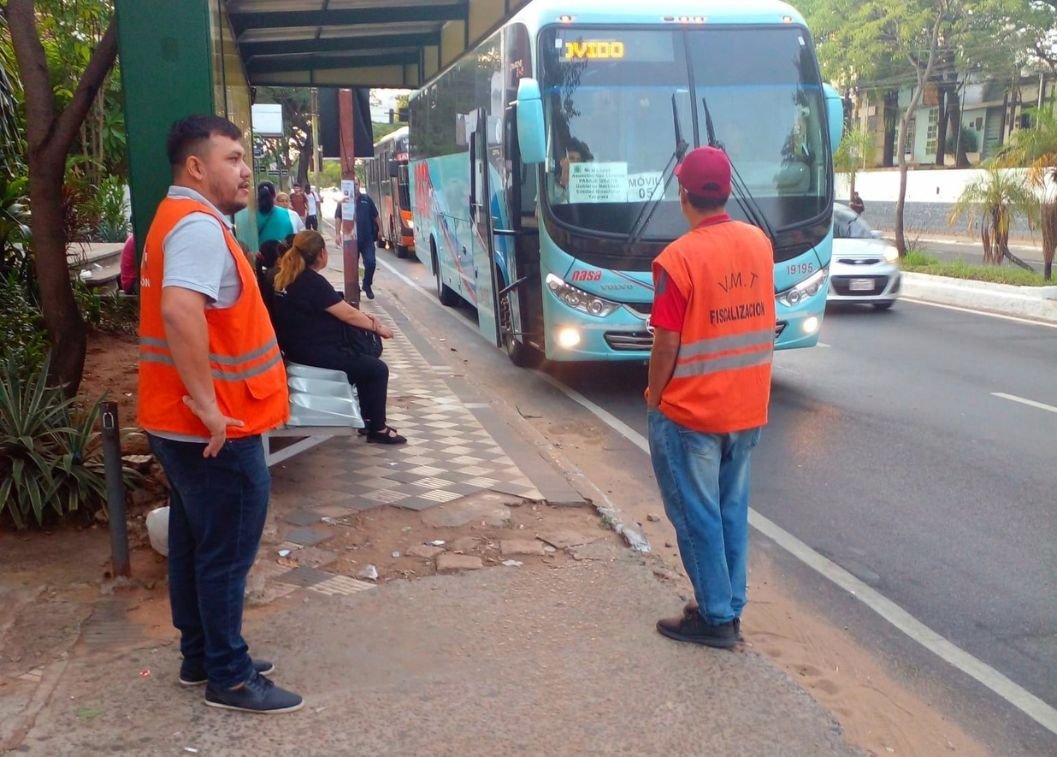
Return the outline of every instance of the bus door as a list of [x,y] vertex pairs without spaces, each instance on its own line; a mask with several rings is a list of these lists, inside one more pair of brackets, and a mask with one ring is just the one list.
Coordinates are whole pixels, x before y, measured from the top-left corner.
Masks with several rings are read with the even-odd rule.
[[497,315],[497,299],[498,285],[495,258],[495,244],[491,211],[491,196],[489,170],[488,121],[486,112],[483,108],[477,110],[476,126],[470,141],[470,216],[473,264],[476,287],[479,331],[497,347],[501,345]]

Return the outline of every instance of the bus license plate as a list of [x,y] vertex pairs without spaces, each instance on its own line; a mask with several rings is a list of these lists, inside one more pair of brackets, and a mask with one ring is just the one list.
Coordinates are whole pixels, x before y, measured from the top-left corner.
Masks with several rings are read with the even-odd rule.
[[857,292],[872,292],[875,287],[873,279],[852,279],[850,282],[850,291]]

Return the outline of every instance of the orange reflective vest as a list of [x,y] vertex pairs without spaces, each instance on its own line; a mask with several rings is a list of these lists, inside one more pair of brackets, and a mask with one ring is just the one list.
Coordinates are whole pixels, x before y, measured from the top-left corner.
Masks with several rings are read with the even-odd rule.
[[703,224],[669,245],[654,261],[654,267],[661,266],[687,301],[677,362],[671,379],[661,395],[660,410],[671,420],[690,429],[707,433],[729,433],[765,425],[770,392],[771,366],[776,327],[772,245],[758,228],[730,220]]
[[[209,360],[219,409],[226,415],[243,421],[244,427],[228,427],[228,437],[233,438],[257,435],[283,424],[290,414],[285,370],[275,334],[260,294],[254,272],[236,240],[221,219],[228,250],[235,260],[241,284],[241,295],[229,309],[206,308],[205,313],[208,330]],[[146,239],[141,267],[140,302],[140,342],[138,424],[147,431],[201,437],[209,437],[207,429],[182,401],[188,393],[176,369],[168,343],[162,315],[162,285],[165,267],[164,240],[181,219],[192,213],[217,214],[211,208],[194,200],[165,198],[159,206]]]

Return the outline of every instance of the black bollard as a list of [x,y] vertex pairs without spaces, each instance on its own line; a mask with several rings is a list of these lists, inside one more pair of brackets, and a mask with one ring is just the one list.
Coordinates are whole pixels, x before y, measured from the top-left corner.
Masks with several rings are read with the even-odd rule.
[[122,473],[123,468],[120,441],[120,431],[117,402],[105,401],[101,405],[102,441],[106,481],[109,528],[111,540],[112,566],[113,575],[127,577],[131,575],[126,517],[125,494]]

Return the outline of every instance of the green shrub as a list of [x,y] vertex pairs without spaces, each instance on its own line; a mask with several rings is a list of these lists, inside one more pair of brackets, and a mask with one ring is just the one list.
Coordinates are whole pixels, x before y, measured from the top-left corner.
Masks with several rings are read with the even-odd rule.
[[97,219],[96,237],[99,242],[125,242],[129,231],[124,183],[118,177],[108,177],[102,181],[96,192],[93,202],[94,215]]
[[134,298],[124,297],[117,291],[107,292],[91,287],[78,277],[72,280],[75,300],[82,315],[88,325],[97,331],[110,333],[135,334],[138,326],[138,300]]
[[[84,410],[78,408],[75,400],[66,398],[60,388],[47,386],[48,360],[27,379],[17,362],[9,359],[0,368],[0,518],[9,518],[19,530],[31,525],[43,526],[47,522],[76,512],[89,516],[105,506],[106,488],[99,433],[94,430],[100,409],[100,399]],[[123,468],[126,485],[134,485],[141,477],[131,469]]]
[[0,361],[5,363],[13,361],[21,367],[23,376],[35,373],[44,362],[48,347],[41,313],[37,305],[31,301],[23,285],[18,279],[17,274],[12,273],[6,278],[0,278]]
[[901,268],[906,271],[956,278],[1023,286],[1044,286],[1053,283],[1045,281],[1042,274],[1011,266],[976,265],[960,261],[942,261],[919,250],[910,249],[901,262]]

